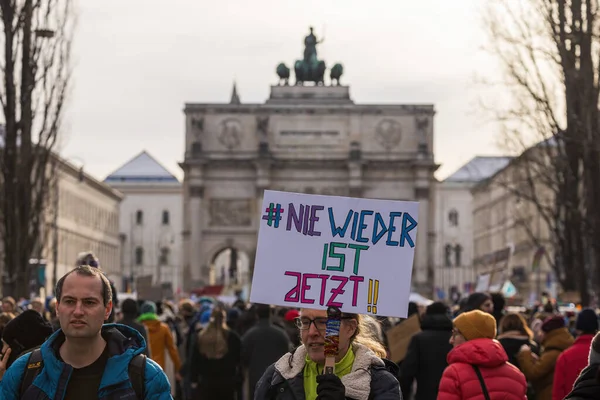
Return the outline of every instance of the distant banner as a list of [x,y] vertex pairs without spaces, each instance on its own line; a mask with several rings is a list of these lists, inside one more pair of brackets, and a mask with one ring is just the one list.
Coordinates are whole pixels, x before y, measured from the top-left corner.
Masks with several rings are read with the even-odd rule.
[[348,313],[366,313],[384,316],[406,317],[411,285],[411,279],[418,224],[418,202],[389,201],[265,191],[250,302],[296,307],[323,309],[333,305]]

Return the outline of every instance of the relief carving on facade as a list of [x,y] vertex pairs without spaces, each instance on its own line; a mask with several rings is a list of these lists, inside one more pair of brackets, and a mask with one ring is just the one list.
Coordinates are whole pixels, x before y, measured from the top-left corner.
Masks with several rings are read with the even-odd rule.
[[427,131],[427,129],[429,126],[429,117],[425,116],[426,117],[416,117],[416,121],[417,131],[422,135],[426,135]]
[[400,124],[398,121],[391,119],[384,119],[377,125],[375,134],[376,138],[380,145],[388,150],[395,148],[401,140],[402,136],[402,129]]
[[252,222],[252,204],[250,199],[211,199],[209,208],[210,214],[210,220],[209,225],[213,227],[251,226]]
[[195,138],[199,138],[202,134],[204,130],[204,118],[202,117],[192,117],[191,122],[192,127]]
[[268,134],[269,116],[257,116],[256,118],[257,130],[261,141],[266,141],[268,138]]
[[228,118],[223,121],[220,126],[220,131],[218,139],[221,144],[229,150],[232,150],[239,147],[241,140],[242,126],[239,120],[232,118]]
[[348,196],[350,192],[349,187],[321,187],[323,188],[309,186],[303,187],[293,187],[275,186],[272,190],[287,192],[299,193],[308,194],[325,195],[334,196]]

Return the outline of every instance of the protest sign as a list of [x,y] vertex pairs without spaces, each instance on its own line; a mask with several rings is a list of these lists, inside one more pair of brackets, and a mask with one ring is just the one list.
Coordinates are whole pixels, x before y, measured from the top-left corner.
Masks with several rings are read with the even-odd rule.
[[250,302],[293,307],[325,309],[329,306],[339,307],[343,312],[398,317],[406,317],[411,285],[411,278],[418,223],[418,202],[375,200],[269,191],[265,191],[258,240]]
[[390,352],[390,360],[391,360],[397,363],[403,361],[406,355],[410,341],[413,336],[421,331],[420,320],[418,314],[413,314],[411,317],[391,328],[386,333],[386,338],[387,336]]

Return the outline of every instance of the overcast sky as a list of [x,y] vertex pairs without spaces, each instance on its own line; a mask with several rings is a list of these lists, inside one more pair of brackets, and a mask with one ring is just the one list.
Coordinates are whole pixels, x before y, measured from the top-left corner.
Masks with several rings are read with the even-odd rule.
[[182,111],[185,102],[228,102],[234,78],[243,102],[263,102],[268,96],[269,86],[277,81],[275,66],[282,61],[289,65],[302,55],[304,37],[312,24],[318,36],[325,35],[326,41],[318,48],[319,56],[330,64],[341,61],[344,65],[343,83],[350,85],[352,98],[358,103],[430,103],[435,105],[435,158],[442,165],[437,176],[442,178],[476,155],[500,154],[492,127],[483,123],[475,103],[480,89],[474,82],[474,75],[496,70],[495,61],[482,51],[485,37],[481,21],[480,0],[461,0],[460,5],[446,0],[380,0],[369,2],[362,0],[252,0],[171,0],[112,0],[92,1],[79,1],[74,82],[61,154],[76,163],[84,163],[86,170],[101,179],[143,150],[147,150],[178,176],[182,174],[177,164],[184,154],[184,117]]

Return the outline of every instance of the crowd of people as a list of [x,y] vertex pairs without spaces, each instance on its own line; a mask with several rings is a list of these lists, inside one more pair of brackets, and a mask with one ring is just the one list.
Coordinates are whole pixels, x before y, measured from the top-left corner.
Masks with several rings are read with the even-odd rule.
[[334,374],[324,374],[324,336],[328,317],[324,310],[282,308],[239,301],[229,305],[208,297],[182,299],[178,302],[125,299],[117,303],[113,291],[114,287],[103,274],[96,258],[89,257],[58,281],[53,299],[14,300],[10,297],[3,298],[0,325],[2,348],[0,355],[0,399],[198,399],[249,400],[253,399],[384,400],[534,399],[543,400],[600,398],[600,342],[598,316],[595,310],[585,309],[577,313],[561,314],[551,300],[541,307],[525,312],[509,312],[504,309],[504,299],[497,294],[473,293],[456,310],[438,301],[425,307],[410,303],[408,315],[418,318],[420,329],[412,335],[402,359],[392,360],[386,331],[401,321],[356,314],[343,314]]

